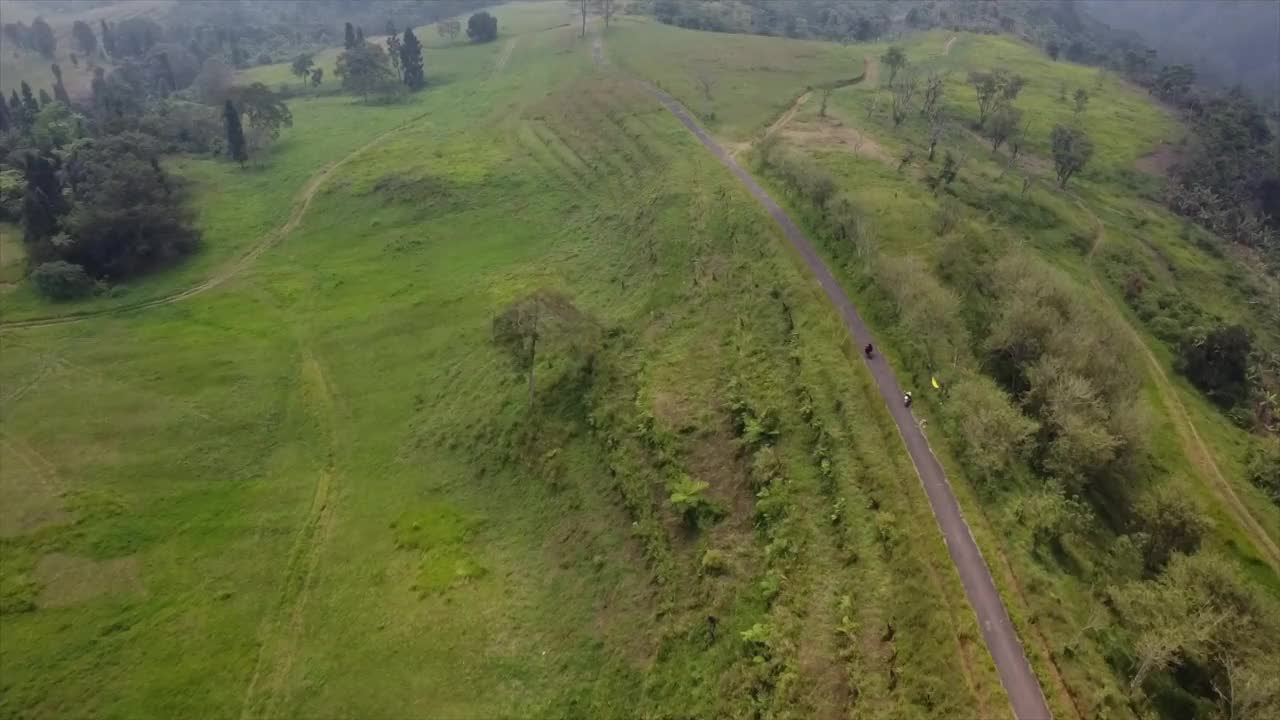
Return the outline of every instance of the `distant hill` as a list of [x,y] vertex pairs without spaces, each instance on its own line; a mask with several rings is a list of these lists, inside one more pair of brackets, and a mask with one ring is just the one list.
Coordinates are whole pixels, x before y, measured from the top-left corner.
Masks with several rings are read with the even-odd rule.
[[1082,0],[1081,6],[1089,15],[1118,29],[1132,30],[1140,33],[1146,43],[1158,51],[1162,62],[1192,63],[1203,80],[1223,87],[1240,83],[1257,95],[1273,100],[1280,98],[1280,3],[1270,0]]

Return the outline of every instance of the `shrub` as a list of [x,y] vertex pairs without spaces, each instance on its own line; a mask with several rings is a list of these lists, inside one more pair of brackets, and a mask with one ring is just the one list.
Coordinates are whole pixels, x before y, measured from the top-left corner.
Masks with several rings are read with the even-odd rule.
[[687,476],[683,476],[673,485],[669,498],[672,508],[680,514],[683,521],[691,528],[700,528],[704,522],[718,520],[725,513],[705,493],[709,485],[704,481],[699,481]]
[[498,34],[497,25],[497,18],[485,11],[482,11],[469,16],[466,33],[473,42],[487,42],[496,39]]
[[44,262],[35,268],[31,276],[32,282],[40,293],[53,300],[68,300],[83,297],[91,293],[95,286],[94,282],[85,271],[82,266],[62,261]]
[[702,556],[700,565],[702,574],[709,576],[717,576],[725,574],[728,570],[727,558],[722,551],[715,549],[708,549]]
[[1260,489],[1276,504],[1280,506],[1280,443],[1272,442],[1264,449],[1257,449],[1251,452],[1250,458],[1246,474],[1250,482]]

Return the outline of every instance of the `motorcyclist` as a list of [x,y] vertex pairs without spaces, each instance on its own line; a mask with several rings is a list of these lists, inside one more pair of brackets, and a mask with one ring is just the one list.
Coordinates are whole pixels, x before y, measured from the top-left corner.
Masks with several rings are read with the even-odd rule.
[[874,349],[872,344],[868,343],[864,348],[864,353],[867,358],[871,358],[874,353]]
[[912,405],[913,397],[911,392],[907,391],[904,395],[903,400],[905,407],[910,408]]

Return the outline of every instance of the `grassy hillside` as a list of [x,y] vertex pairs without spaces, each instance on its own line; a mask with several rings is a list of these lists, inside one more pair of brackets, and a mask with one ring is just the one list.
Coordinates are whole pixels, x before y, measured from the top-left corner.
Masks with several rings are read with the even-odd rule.
[[[442,48],[427,57],[441,81],[402,106],[368,107],[341,96],[293,101],[294,124],[268,159],[243,171],[225,162],[175,157],[171,165],[192,182],[206,248],[196,260],[114,296],[71,307],[40,306],[20,289],[5,298],[5,319],[112,307],[219,276],[218,286],[179,302],[60,326],[4,330],[0,543],[0,672],[5,716],[523,716],[746,715],[912,717],[1008,714],[1006,701],[890,419],[865,374],[851,371],[841,325],[791,259],[766,216],[672,118],[618,71],[593,67],[589,45],[558,25],[565,5],[517,6],[525,31],[491,45]],[[530,407],[525,382],[491,340],[492,320],[514,300],[540,288],[563,291],[586,316],[596,342],[590,362],[547,338]]]
[[[847,286],[870,308],[917,387],[927,387],[932,375],[952,383],[955,368],[927,361],[946,340],[946,327],[934,324],[911,330],[891,299],[902,294],[872,273],[885,262],[871,257],[920,258],[923,275],[906,281],[925,286],[941,276],[958,298],[980,297],[984,290],[964,283],[982,263],[1014,248],[1029,250],[1062,272],[1083,301],[1131,328],[1132,358],[1144,377],[1141,395],[1149,418],[1150,464],[1134,473],[1129,492],[1138,496],[1164,488],[1193,499],[1213,521],[1208,546],[1238,560],[1240,568],[1271,595],[1280,595],[1274,544],[1280,533],[1280,512],[1243,478],[1243,458],[1258,440],[1237,428],[1174,372],[1167,331],[1170,323],[1241,322],[1275,348],[1276,330],[1256,308],[1274,299],[1274,282],[1223,243],[1186,227],[1154,201],[1161,179],[1138,170],[1139,160],[1163,141],[1176,141],[1183,132],[1172,116],[1140,92],[1092,67],[1052,62],[1037,50],[1001,37],[925,32],[901,40],[913,69],[949,73],[940,107],[952,119],[943,133],[934,164],[927,161],[928,127],[915,111],[895,130],[884,68],[875,66],[886,45],[851,46],[843,53],[867,57],[868,80],[833,92],[822,115],[820,86],[840,74],[837,59],[770,89],[767,71],[761,73],[762,102],[774,107],[774,117],[738,108],[731,99],[716,104],[708,123],[727,140],[771,144],[834,178],[835,193],[847,192],[862,218],[858,245],[832,236],[830,212],[816,209],[802,190],[760,169],[822,240],[830,263],[844,267]],[[1125,697],[1130,660],[1119,654],[1119,630],[1108,625],[1103,588],[1115,576],[1102,558],[1116,540],[1111,531],[1082,534],[1048,554],[1024,524],[1025,480],[998,488],[975,483],[960,491],[985,553],[997,559],[997,575],[1049,695],[1070,705],[1064,717],[1126,716],[1134,710]],[[610,43],[622,64],[641,68],[694,109],[706,100],[683,76],[705,58],[735,57],[742,38],[657,26],[624,25]],[[978,114],[967,72],[1000,67],[1019,73],[1029,80],[1016,103],[1032,121],[1018,161],[1010,163],[1008,149],[993,155],[989,143],[969,129]],[[1074,118],[1068,98],[1079,87],[1092,96],[1080,121],[1097,145],[1093,160],[1064,192],[1055,184],[1047,131]],[[934,193],[924,181],[937,172],[945,152],[961,159],[959,179],[944,193]],[[1166,686],[1154,692],[1159,712],[1181,713],[1195,704]],[[927,411],[932,425],[958,435],[945,399],[939,398]],[[702,65],[726,85],[742,70],[725,62]],[[749,38],[764,44],[800,51],[805,43],[765,38]],[[662,44],[661,64],[644,56],[645,42]],[[1145,297],[1125,293],[1136,276],[1151,290]],[[953,480],[969,474],[961,463],[947,459]],[[944,212],[956,216],[956,229],[938,230]]]

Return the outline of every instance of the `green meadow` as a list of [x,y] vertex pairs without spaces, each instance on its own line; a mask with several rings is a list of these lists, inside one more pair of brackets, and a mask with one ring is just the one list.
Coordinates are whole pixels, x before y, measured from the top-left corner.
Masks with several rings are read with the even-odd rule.
[[[203,248],[183,264],[85,301],[51,305],[21,282],[19,229],[0,225],[1,321],[99,313],[76,323],[0,330],[0,717],[727,717],[1008,718],[1009,705],[900,437],[837,316],[765,212],[636,79],[666,89],[751,162],[767,128],[809,91],[775,141],[825,167],[869,214],[877,253],[943,265],[954,251],[933,230],[942,200],[924,185],[927,126],[916,116],[893,128],[877,59],[886,47],[702,33],[620,16],[603,36],[606,64],[592,62],[597,18],[582,39],[572,5],[557,1],[497,6],[499,39],[477,46],[421,28],[429,87],[400,103],[376,106],[339,93],[333,49],[318,57],[325,84],[289,101],[294,121],[268,153],[241,168],[227,160],[178,156],[165,163],[188,184]],[[1124,82],[1001,37],[933,32],[902,39],[913,66],[951,72],[942,104],[959,121],[939,146],[966,158],[953,193],[966,208],[964,234],[1021,245],[1061,270],[1088,301],[1125,321],[1154,365],[1143,364],[1153,472],[1202,503],[1215,521],[1209,539],[1276,596],[1280,581],[1227,497],[1232,492],[1277,541],[1280,511],[1241,477],[1251,440],[1175,373],[1159,324],[1178,320],[1127,305],[1122,287],[1132,273],[1175,279],[1180,300],[1211,316],[1246,322],[1263,282],[1152,201],[1159,184],[1134,163],[1182,131],[1173,117]],[[1102,602],[1075,565],[1106,537],[1081,539],[1068,561],[1040,553],[1016,514],[1015,493],[989,493],[970,480],[948,444],[940,399],[920,391],[919,409],[1057,718],[1132,717],[1109,630],[1080,637]],[[598,346],[588,361],[551,342],[536,362],[534,393],[493,339],[494,317],[534,291],[562,292],[587,317]],[[775,183],[770,190],[801,219],[870,320],[905,384],[926,389],[930,374],[861,261],[824,234],[818,212]],[[960,127],[977,113],[966,72],[1010,65],[1030,80],[1019,100],[1034,128],[1017,164]],[[1061,86],[1094,95],[1083,119],[1098,145],[1094,162],[1060,192],[1048,158],[1048,128],[1072,118]],[[241,80],[301,86],[285,63],[242,72]],[[176,302],[129,310],[213,279],[218,283]],[[835,84],[822,118],[821,86]]]

